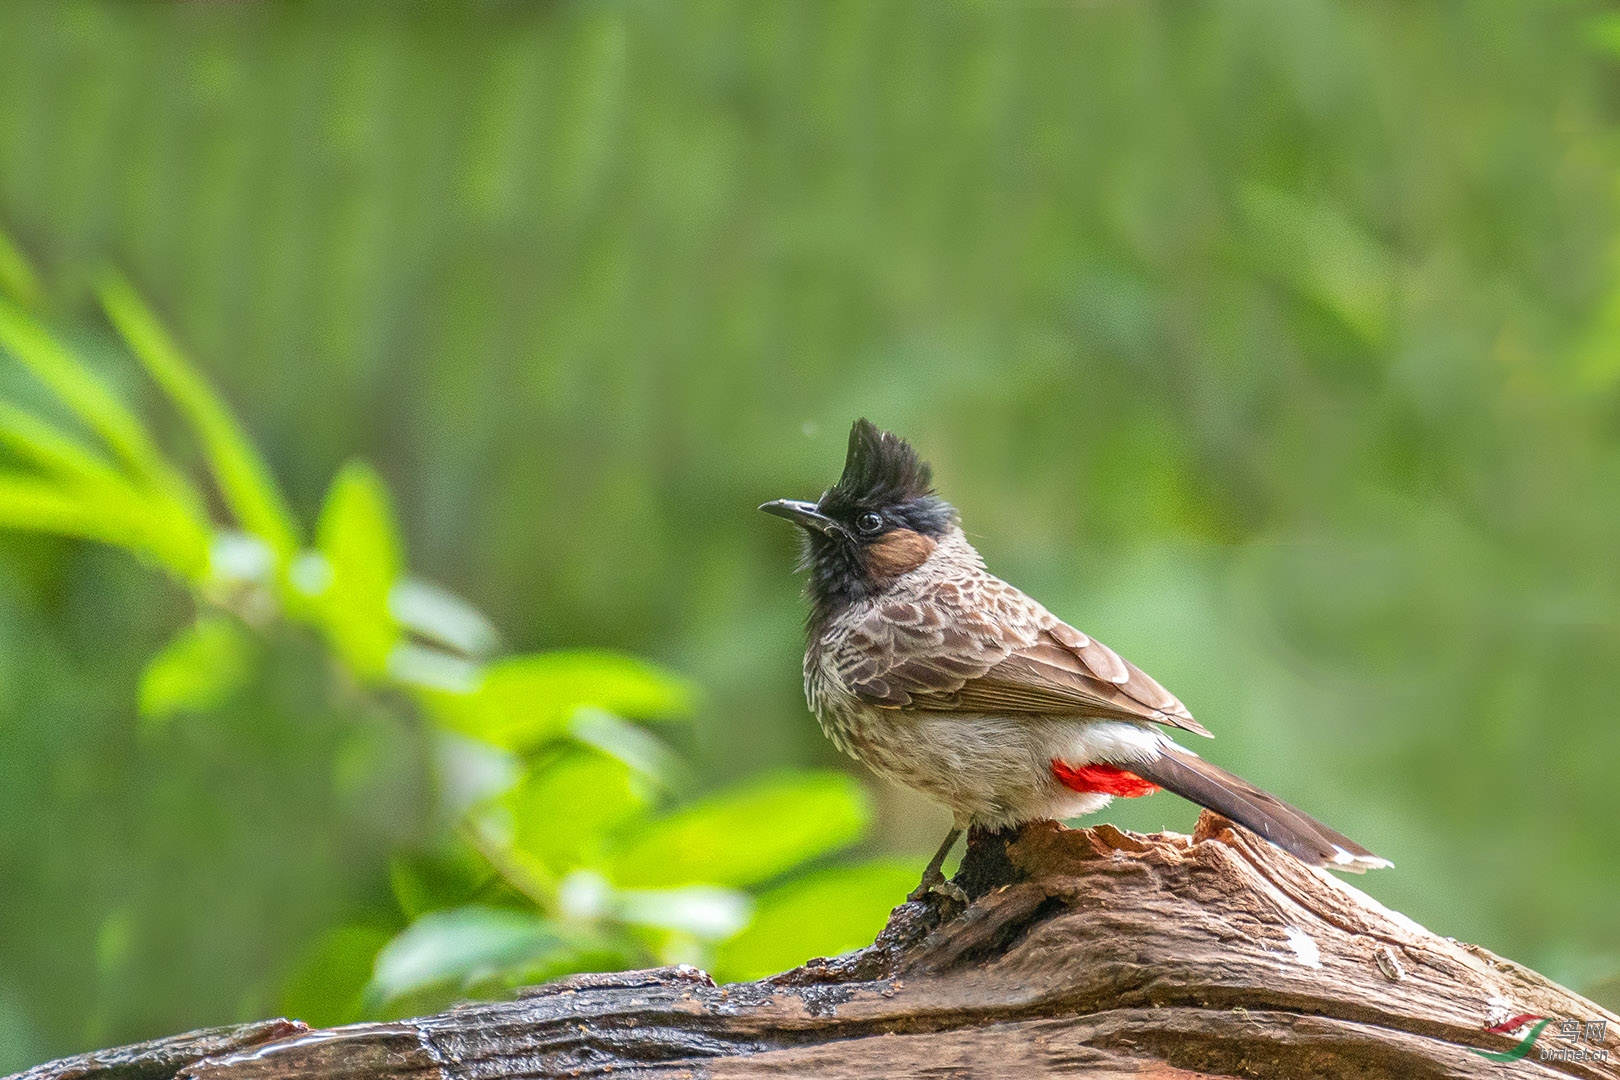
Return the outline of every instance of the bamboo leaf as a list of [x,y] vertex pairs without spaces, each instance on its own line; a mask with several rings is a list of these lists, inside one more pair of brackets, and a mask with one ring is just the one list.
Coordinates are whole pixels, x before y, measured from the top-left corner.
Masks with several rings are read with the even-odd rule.
[[0,402],[0,442],[53,477],[65,494],[91,508],[110,530],[105,538],[122,546],[146,551],[179,576],[195,580],[206,574],[210,540],[208,523],[199,516],[191,502],[168,491],[142,490],[99,454],[47,422],[8,403]]
[[52,425],[15,406],[0,401],[0,441],[19,455],[56,479],[66,494],[96,509],[107,522],[123,521],[123,546],[143,546],[179,575],[194,579],[204,572],[208,559],[209,527],[186,501],[161,492],[142,491],[100,455]]
[[115,273],[108,273],[100,283],[99,294],[107,314],[153,379],[163,389],[196,430],[224,500],[241,526],[263,538],[277,555],[279,566],[286,566],[299,546],[297,529],[271,473],[225,404],[186,358],[166,329],[129,283]]
[[107,443],[114,453],[142,478],[155,481],[167,471],[161,457],[142,424],[97,375],[79,361],[36,320],[14,304],[0,298],[0,344],[61,399],[81,421]]
[[0,527],[97,541],[148,556],[181,577],[198,581],[205,575],[208,562],[208,538],[206,530],[189,518],[182,507],[164,501],[159,495],[148,498],[129,488],[75,489],[52,479],[20,473],[0,473]]
[[0,475],[0,527],[101,541],[120,546],[131,546],[127,530],[108,518],[105,507],[93,506],[63,490],[60,486],[38,477],[12,473]]
[[[54,498],[32,488],[16,497],[61,526],[46,530],[95,539],[146,553],[178,575],[195,581],[206,575],[209,527],[195,492],[162,460],[141,424],[95,374],[26,313],[0,299],[0,341],[49,388],[137,474],[133,482],[99,454],[40,418],[9,404],[0,403],[0,437],[13,451],[56,477],[60,489]],[[31,516],[19,506],[16,528],[35,527],[20,523]],[[70,511],[62,500],[81,505]]]
[[57,427],[10,403],[0,402],[0,439],[16,453],[42,469],[56,474],[61,478],[108,490],[117,489],[134,490],[126,479],[103,457]]

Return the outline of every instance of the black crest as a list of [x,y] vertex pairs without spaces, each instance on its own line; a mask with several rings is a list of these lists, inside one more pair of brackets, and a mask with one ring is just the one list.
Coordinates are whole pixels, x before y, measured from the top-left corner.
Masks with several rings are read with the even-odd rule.
[[[906,441],[861,418],[851,428],[845,467],[837,484],[824,493],[804,529],[804,568],[811,570],[808,590],[812,603],[812,624],[825,619],[835,608],[868,595],[883,584],[868,562],[870,551],[892,530],[907,529],[936,539],[947,535],[957,519],[954,509],[933,491],[931,470]],[[801,512],[781,514],[795,520]]]
[[845,466],[839,482],[823,496],[820,506],[827,512],[857,507],[881,507],[901,504],[933,496],[931,468],[904,439],[879,429],[867,419],[861,418],[854,423],[851,429]]

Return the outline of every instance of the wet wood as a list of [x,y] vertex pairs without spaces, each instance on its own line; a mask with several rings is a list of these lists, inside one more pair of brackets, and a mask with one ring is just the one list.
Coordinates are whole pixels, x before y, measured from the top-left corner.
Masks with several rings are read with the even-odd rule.
[[103,1080],[169,1080],[181,1070],[205,1059],[229,1054],[307,1033],[310,1029],[300,1022],[278,1019],[235,1026],[201,1030],[145,1043],[99,1051],[49,1063],[17,1076],[24,1078],[48,1077],[69,1080],[96,1078]]
[[[1620,1019],[1555,983],[1482,949],[1438,937],[1325,872],[1316,871],[1208,813],[1193,836],[1128,834],[1105,825],[1076,831],[1045,823],[1010,834],[975,835],[957,880],[972,898],[967,910],[944,898],[900,905],[872,947],[754,983],[717,986],[700,970],[677,968],[582,977],[533,989],[511,1001],[467,1005],[429,1018],[261,1038],[210,1047],[207,1034],[96,1055],[39,1067],[27,1077],[184,1077],[193,1080],[268,1080],[272,1078],[673,1077],[1097,1077],[1458,1078],[1514,1076],[1620,1078]],[[1477,1054],[1511,1052],[1524,1032],[1493,1034],[1484,1029],[1521,1013],[1555,1018],[1523,1059],[1505,1065]],[[1606,1021],[1602,1043],[1557,1041],[1557,1020]],[[1577,1049],[1608,1061],[1542,1061],[1541,1049]]]

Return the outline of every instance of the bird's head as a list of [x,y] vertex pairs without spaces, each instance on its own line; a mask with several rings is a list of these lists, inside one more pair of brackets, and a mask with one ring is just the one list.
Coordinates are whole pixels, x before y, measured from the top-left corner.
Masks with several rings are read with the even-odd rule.
[[931,469],[905,440],[881,430],[864,418],[853,423],[843,475],[816,503],[785,499],[764,503],[759,509],[801,526],[805,540],[803,566],[810,571],[809,592],[818,614],[883,591],[904,574],[921,565],[956,523],[956,511],[933,491]]

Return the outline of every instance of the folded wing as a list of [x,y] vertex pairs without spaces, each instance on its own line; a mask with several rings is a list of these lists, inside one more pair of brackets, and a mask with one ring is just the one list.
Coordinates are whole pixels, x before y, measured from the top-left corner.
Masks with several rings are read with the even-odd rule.
[[844,675],[845,685],[865,702],[882,707],[945,712],[1058,715],[1157,722],[1203,735],[1210,734],[1171,693],[1108,647],[1062,622],[1017,590],[998,582],[1002,590],[991,599],[945,606],[898,602],[876,608],[847,640],[853,647]]

